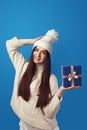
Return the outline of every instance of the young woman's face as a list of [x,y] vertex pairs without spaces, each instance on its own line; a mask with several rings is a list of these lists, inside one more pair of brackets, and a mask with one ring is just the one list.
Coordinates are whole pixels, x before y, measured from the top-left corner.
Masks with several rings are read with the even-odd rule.
[[37,46],[34,51],[33,54],[33,59],[34,63],[39,64],[44,63],[46,56],[47,52],[46,49],[45,49],[41,47]]

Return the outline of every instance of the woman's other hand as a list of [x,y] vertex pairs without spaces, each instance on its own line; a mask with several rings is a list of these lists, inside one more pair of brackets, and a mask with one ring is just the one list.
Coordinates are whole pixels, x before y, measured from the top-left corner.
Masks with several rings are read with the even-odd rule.
[[66,88],[63,86],[61,86],[58,91],[57,94],[58,98],[60,99],[61,98],[64,91],[68,90],[72,90],[78,88],[80,88],[80,86],[74,86],[66,87]]

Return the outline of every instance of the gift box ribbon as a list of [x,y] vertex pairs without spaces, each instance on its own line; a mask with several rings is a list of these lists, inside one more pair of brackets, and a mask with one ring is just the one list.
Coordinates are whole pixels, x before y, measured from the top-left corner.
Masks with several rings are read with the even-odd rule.
[[70,75],[63,75],[63,78],[68,78],[68,81],[71,81],[72,85],[73,87],[74,85],[74,78],[77,79],[78,79],[82,76],[78,74],[76,74],[75,70],[74,72],[74,67],[72,65],[71,67],[71,73],[68,74]]

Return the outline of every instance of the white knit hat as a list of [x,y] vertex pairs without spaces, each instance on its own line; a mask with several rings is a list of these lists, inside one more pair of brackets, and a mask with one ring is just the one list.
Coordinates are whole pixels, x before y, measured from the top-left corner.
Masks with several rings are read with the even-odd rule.
[[35,45],[34,43],[33,48],[37,46],[39,46],[45,48],[51,55],[52,49],[52,43],[53,43],[58,40],[58,34],[53,28],[52,30],[48,30],[45,36],[39,40],[35,42]]

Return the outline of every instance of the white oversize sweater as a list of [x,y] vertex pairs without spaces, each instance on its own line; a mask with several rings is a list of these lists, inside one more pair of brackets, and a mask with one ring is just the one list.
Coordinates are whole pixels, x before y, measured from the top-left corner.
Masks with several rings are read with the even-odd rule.
[[30,86],[31,96],[30,100],[26,102],[21,96],[17,96],[19,82],[29,63],[24,58],[21,53],[18,52],[18,48],[22,46],[23,46],[23,44],[20,40],[15,37],[10,40],[7,40],[6,43],[7,50],[9,54],[9,56],[14,66],[16,74],[15,72],[15,74],[14,87],[11,100],[11,106],[13,110],[19,118],[29,125],[39,129],[50,130],[52,130],[58,125],[56,119],[56,114],[59,109],[60,105],[60,101],[57,96],[56,94],[58,90],[58,84],[56,76],[53,74],[50,75],[50,79],[49,84],[50,82],[50,87],[52,95],[52,99],[50,103],[43,109],[44,113],[43,113],[41,109],[36,107],[36,105],[38,98],[37,93],[38,87],[40,83],[41,74],[42,74],[43,67],[42,65],[37,67],[37,74],[35,79],[35,76]]

